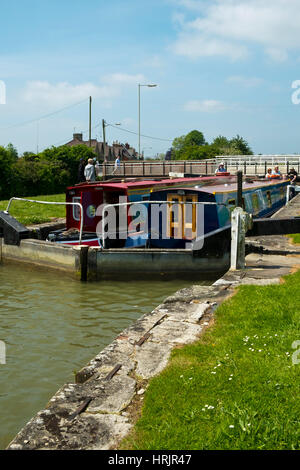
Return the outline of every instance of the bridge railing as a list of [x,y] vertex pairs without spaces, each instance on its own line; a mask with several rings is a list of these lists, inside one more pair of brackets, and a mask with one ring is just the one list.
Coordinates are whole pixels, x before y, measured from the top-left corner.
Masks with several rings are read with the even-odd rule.
[[168,177],[170,173],[176,173],[188,175],[213,175],[221,162],[224,162],[226,170],[231,173],[242,170],[244,175],[255,176],[263,176],[267,173],[267,169],[278,166],[282,174],[287,174],[292,167],[300,174],[300,156],[280,156],[274,155],[272,156],[251,156],[239,157],[235,156],[229,157],[224,157],[220,156],[213,159],[209,159],[197,161],[192,160],[176,161],[155,161],[151,162],[147,161],[133,162],[121,162],[120,166],[116,169],[114,163],[103,163],[103,172],[104,178],[120,177],[143,177],[147,178],[156,177]]

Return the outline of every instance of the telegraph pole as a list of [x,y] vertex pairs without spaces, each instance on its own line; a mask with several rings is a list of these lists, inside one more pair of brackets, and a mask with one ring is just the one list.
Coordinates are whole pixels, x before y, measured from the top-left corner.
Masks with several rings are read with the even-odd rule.
[[103,139],[103,144],[104,158],[104,162],[106,162],[106,143],[105,130],[105,126],[106,124],[104,119],[102,119],[102,123]]
[[90,95],[89,100],[89,145],[91,148],[91,128],[92,112],[92,98]]
[[103,164],[102,169],[103,167],[102,173],[103,181],[105,181],[106,177],[106,141],[105,130],[105,126],[106,124],[104,119],[102,119],[102,123],[103,141],[103,153],[104,151],[103,160]]

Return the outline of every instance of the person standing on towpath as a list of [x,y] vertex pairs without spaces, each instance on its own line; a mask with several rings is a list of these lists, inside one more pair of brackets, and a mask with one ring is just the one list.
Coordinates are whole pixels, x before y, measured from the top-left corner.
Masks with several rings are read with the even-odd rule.
[[120,167],[120,159],[118,155],[117,158],[116,158],[114,167],[113,174],[117,173]]
[[93,160],[91,157],[89,160],[88,158],[88,163],[85,167],[84,171],[84,175],[87,182],[94,182],[96,178],[95,169],[94,165],[93,164]]

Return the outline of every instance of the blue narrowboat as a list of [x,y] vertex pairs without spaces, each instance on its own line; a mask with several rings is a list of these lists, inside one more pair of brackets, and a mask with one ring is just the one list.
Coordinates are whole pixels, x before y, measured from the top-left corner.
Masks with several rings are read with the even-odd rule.
[[[217,256],[229,250],[230,238],[231,212],[236,207],[237,187],[235,176],[222,175],[210,177],[179,178],[155,180],[111,180],[106,182],[82,183],[67,188],[66,202],[71,203],[66,210],[66,230],[53,232],[49,236],[49,240],[60,243],[76,245],[80,243],[105,248],[171,248],[176,249],[189,248],[201,256],[213,250]],[[289,184],[289,180],[267,180],[246,178],[243,184],[243,208],[255,218],[270,216],[286,203],[286,189]],[[105,223],[105,218],[111,207],[114,211],[115,228],[111,230]],[[82,233],[79,239],[80,229]]]
[[[219,241],[221,250],[226,249],[223,245],[225,232],[231,227],[231,213],[237,203],[237,188],[236,181],[229,180],[226,182],[213,180],[202,186],[196,184],[193,188],[182,185],[181,189],[171,188],[154,191],[150,194],[150,201],[159,201],[168,207],[166,216],[155,223],[155,231],[150,232],[150,246],[162,248],[184,248],[189,240],[191,249],[197,250],[203,244],[204,240],[212,237],[215,243]],[[269,217],[286,203],[286,191],[289,181],[285,180],[260,180],[246,179],[243,183],[243,208],[255,218]],[[148,225],[153,225],[153,219]]]

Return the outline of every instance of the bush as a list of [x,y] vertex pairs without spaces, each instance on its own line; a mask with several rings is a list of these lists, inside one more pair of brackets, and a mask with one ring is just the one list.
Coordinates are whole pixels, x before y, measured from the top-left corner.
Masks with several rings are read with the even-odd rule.
[[84,158],[85,161],[96,156],[92,149],[84,145],[80,145],[72,147],[64,146],[47,149],[37,155],[31,152],[25,152],[23,156],[19,158],[17,152],[11,144],[6,148],[0,146],[0,199],[8,199],[13,196],[20,196],[55,194],[65,191],[66,187],[77,183],[77,175],[80,158]]

